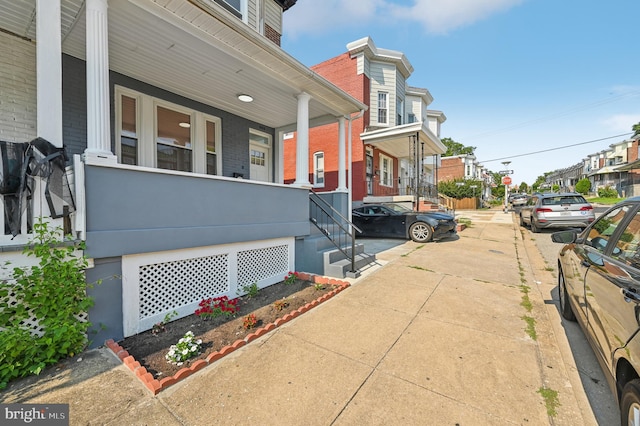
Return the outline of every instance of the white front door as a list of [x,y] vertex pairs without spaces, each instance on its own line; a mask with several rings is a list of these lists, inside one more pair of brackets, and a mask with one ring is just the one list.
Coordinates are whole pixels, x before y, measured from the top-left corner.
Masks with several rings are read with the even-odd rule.
[[251,144],[250,147],[250,179],[259,181],[270,182],[270,150],[268,147]]

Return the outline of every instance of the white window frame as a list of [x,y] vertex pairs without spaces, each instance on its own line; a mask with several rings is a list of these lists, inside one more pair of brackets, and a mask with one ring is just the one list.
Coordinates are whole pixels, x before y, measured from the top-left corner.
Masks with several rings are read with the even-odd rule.
[[389,120],[388,92],[383,92],[378,92],[378,97],[377,120],[378,124],[388,124]]
[[[313,154],[313,186],[317,188],[321,188],[325,187],[326,178],[325,177],[325,157],[323,151],[318,151]],[[321,160],[321,167],[319,167],[319,163]]]
[[207,174],[206,165],[207,148],[206,143],[206,120],[215,123],[216,157],[217,166],[216,175],[223,176],[222,153],[222,123],[220,118],[154,97],[120,86],[115,86],[115,114],[116,118],[115,135],[115,150],[119,162],[121,161],[122,113],[122,107],[121,100],[123,95],[136,100],[136,123],[138,138],[138,166],[157,168],[156,141],[157,128],[156,119],[156,108],[159,106],[190,115],[192,146],[192,163],[193,173]]
[[393,187],[393,167],[394,163],[392,158],[381,153],[379,155],[379,171],[380,169],[379,181],[381,186]]

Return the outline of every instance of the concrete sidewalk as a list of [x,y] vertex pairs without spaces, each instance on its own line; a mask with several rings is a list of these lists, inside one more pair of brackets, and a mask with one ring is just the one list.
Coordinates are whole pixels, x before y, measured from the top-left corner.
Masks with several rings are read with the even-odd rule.
[[1,402],[38,403],[70,403],[71,425],[211,425],[216,424],[293,425],[441,425],[552,424],[556,425],[597,424],[580,387],[571,385],[576,382],[570,360],[562,355],[567,346],[549,290],[556,285],[535,247],[525,240],[509,214],[493,211],[456,213],[472,220],[472,226],[459,233],[455,239],[421,245],[409,241],[377,254],[382,266],[369,270],[348,288],[326,302],[153,397],[131,372],[106,348],[83,353],[81,361],[72,360],[38,377],[18,381],[0,394]]

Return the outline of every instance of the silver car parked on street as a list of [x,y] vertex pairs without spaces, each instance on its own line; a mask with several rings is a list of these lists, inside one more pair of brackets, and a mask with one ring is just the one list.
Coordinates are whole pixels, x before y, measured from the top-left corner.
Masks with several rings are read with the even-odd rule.
[[536,233],[545,228],[585,228],[594,221],[595,217],[592,205],[580,194],[576,193],[535,193],[529,197],[526,204],[522,206],[519,212],[520,226],[530,226],[532,232]]

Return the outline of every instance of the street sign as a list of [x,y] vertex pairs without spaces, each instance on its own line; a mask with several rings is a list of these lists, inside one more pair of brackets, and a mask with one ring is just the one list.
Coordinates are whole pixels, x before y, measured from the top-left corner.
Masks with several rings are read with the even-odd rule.
[[507,185],[511,185],[512,181],[512,179],[508,176],[503,176],[502,179],[502,184]]
[[515,172],[512,170],[502,170],[504,171],[500,171],[497,173],[504,175],[514,174],[513,173]]

